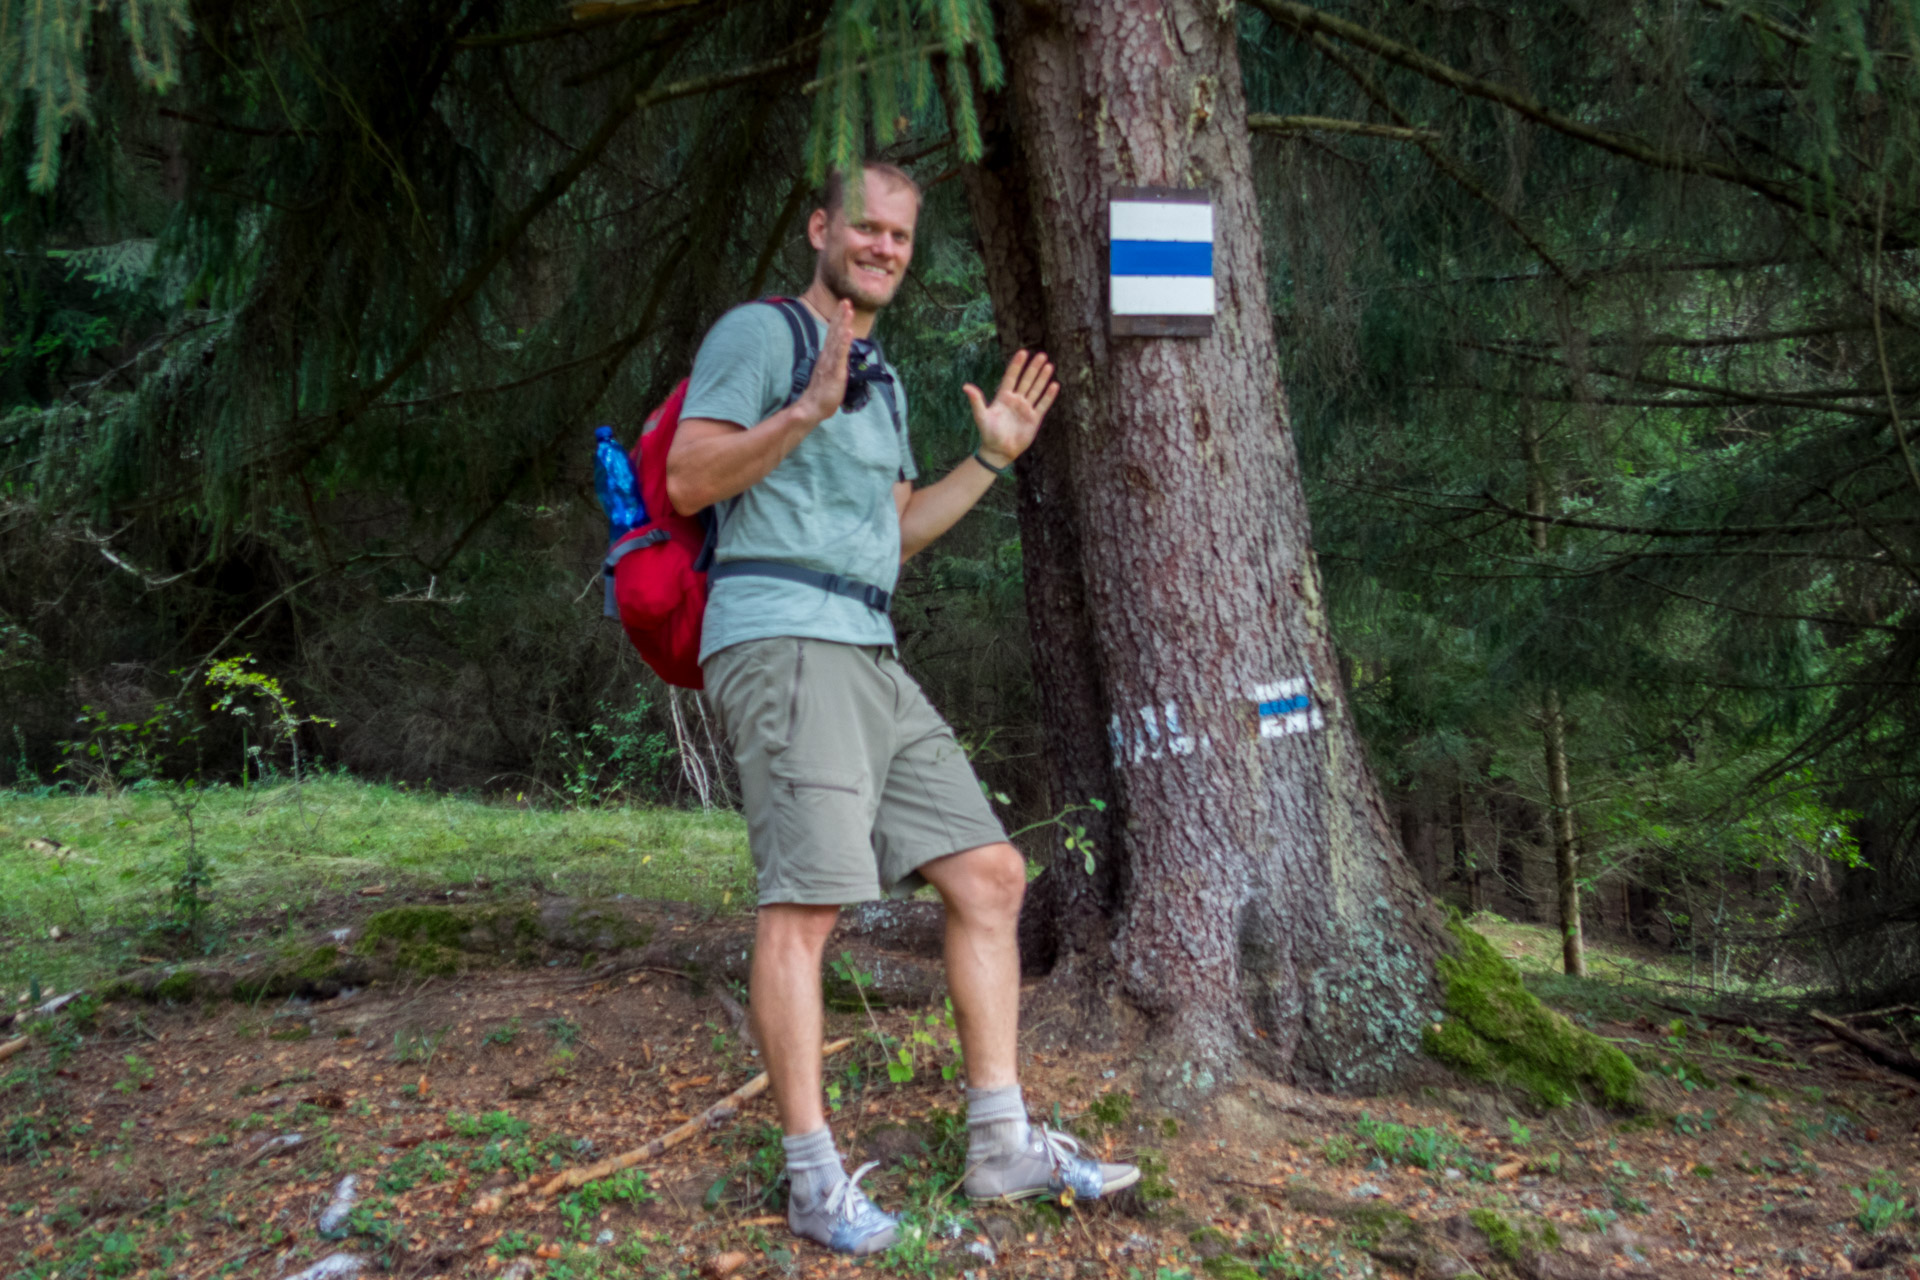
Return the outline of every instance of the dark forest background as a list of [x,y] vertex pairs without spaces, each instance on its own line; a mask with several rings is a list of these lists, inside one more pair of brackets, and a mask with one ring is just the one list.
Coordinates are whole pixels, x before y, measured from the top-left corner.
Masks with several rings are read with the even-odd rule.
[[[299,702],[303,753],[358,775],[565,802],[694,802],[717,761],[697,699],[662,688],[600,612],[591,429],[612,422],[628,441],[725,308],[810,277],[804,222],[823,144],[869,150],[911,167],[928,190],[913,274],[878,331],[909,386],[920,470],[936,476],[973,447],[960,383],[992,376],[1001,355],[961,185],[974,102],[995,80],[978,47],[908,59],[879,4],[722,0],[553,7],[517,0],[132,0],[96,14],[74,5],[66,44],[1,16],[0,208],[0,784],[18,790],[97,783],[100,755],[211,777],[239,769],[238,723],[207,717],[209,664],[249,654]],[[1920,18],[1906,3],[1347,3],[1321,10],[1263,0],[1240,15],[1275,318],[1344,680],[1413,861],[1431,890],[1466,908],[1555,922],[1557,853],[1573,852],[1587,927],[1689,956],[1703,986],[1766,981],[1886,1000],[1920,984],[1920,617],[1915,150]],[[895,615],[906,658],[1017,812],[1047,818],[1011,487],[1002,485],[958,531],[907,567]],[[989,17],[979,3],[912,7],[937,32]],[[193,736],[144,729],[160,714],[199,724]],[[857,62],[873,97],[846,105]],[[1062,830],[1028,838],[1046,861]]]

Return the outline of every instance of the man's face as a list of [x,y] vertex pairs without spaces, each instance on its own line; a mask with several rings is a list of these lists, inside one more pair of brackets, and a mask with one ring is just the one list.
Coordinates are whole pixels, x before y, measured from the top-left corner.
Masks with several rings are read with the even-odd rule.
[[831,214],[816,209],[809,223],[809,239],[818,252],[817,275],[834,296],[850,301],[856,309],[873,313],[891,301],[911,260],[914,228],[919,206],[918,195],[908,186],[896,184],[883,175],[863,170],[865,200],[860,220],[849,223],[845,206]]

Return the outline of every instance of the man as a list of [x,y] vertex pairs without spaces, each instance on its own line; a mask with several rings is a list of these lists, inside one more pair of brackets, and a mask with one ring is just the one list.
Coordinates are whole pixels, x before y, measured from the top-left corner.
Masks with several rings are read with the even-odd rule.
[[[779,309],[755,303],[732,310],[713,327],[698,354],[668,465],[668,494],[683,514],[714,506],[720,522],[700,662],[739,772],[760,891],[751,985],[752,1015],[784,1129],[793,1231],[843,1253],[872,1254],[894,1243],[897,1221],[871,1204],[842,1166],[823,1112],[821,958],[841,905],[933,885],[945,903],[948,978],[969,1079],[968,1195],[981,1199],[1062,1193],[1090,1198],[1134,1183],[1139,1170],[1086,1159],[1069,1137],[1029,1125],[1015,1070],[1019,986],[1016,923],[1026,881],[1024,857],[1008,842],[952,733],[897,661],[886,603],[901,562],[950,529],[1029,445],[1059,390],[1045,354],[1014,356],[990,403],[976,386],[965,386],[981,447],[938,483],[915,489],[904,393],[868,343],[877,312],[894,297],[910,261],[921,194],[909,175],[889,164],[865,165],[861,214],[849,221],[842,182],[833,179],[807,224],[817,271],[802,299],[821,352],[802,391],[794,395],[794,332]],[[860,372],[849,395],[850,359]]]

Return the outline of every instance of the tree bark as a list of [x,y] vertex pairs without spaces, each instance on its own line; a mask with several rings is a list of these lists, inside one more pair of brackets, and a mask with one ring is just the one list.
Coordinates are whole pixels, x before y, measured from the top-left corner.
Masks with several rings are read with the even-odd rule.
[[[1086,607],[1078,532],[1074,525],[1070,452],[1080,433],[1079,404],[1071,397],[1057,403],[1035,445],[1016,462],[1016,510],[1021,534],[1024,587],[1036,697],[1041,713],[1049,798],[1053,811],[1084,830],[1097,856],[1090,875],[1082,859],[1054,855],[1028,893],[1019,930],[1023,967],[1030,974],[1062,970],[1097,979],[1108,958],[1107,907],[1118,895],[1118,863],[1112,856],[1111,810],[1092,809],[1090,800],[1112,801],[1116,783],[1104,743],[1107,714]],[[1051,350],[1027,171],[1020,151],[1011,99],[1004,93],[983,97],[979,105],[983,160],[962,170],[962,179],[982,253],[1001,346],[1010,357],[1015,350]],[[1059,832],[1049,832],[1049,850],[1060,853]]]
[[[1085,748],[1085,711],[1101,707],[1120,818],[1110,840],[1118,874],[1101,886],[1114,927],[1112,959],[1124,997],[1150,1020],[1149,1087],[1167,1101],[1208,1091],[1253,1057],[1263,1068],[1332,1087],[1376,1087],[1409,1061],[1438,1005],[1432,962],[1449,940],[1401,852],[1344,699],[1311,549],[1306,505],[1277,367],[1232,8],[1207,0],[1031,0],[1006,11],[1013,105],[1027,174],[1047,336],[1071,413],[1042,432],[1052,443],[1023,473],[1023,484],[1067,476],[1066,484],[1022,499],[1070,510],[1097,690],[1075,686],[1072,733]],[[1106,312],[1108,199],[1118,186],[1207,187],[1213,199],[1218,312],[1206,339],[1112,338]]]

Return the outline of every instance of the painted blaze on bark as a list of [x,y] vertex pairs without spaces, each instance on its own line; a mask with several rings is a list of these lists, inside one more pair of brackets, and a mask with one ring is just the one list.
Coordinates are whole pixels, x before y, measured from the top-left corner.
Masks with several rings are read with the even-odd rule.
[[[1068,435],[1031,465],[1072,503],[1085,612],[1121,815],[1105,853],[1121,865],[1099,881],[1124,994],[1152,1020],[1159,1088],[1205,1090],[1246,1057],[1293,1077],[1351,1089],[1377,1084],[1407,1061],[1441,1005],[1432,963],[1449,942],[1399,849],[1343,697],[1313,561],[1305,502],[1277,368],[1231,4],[1197,0],[1058,0],[1006,7],[1013,99],[1045,297],[1043,329],[1074,405],[1055,427]],[[1115,187],[1208,187],[1215,207],[1215,332],[1206,339],[1112,338],[1106,321],[1107,203]],[[990,260],[989,279],[1017,280],[1022,272]]]

